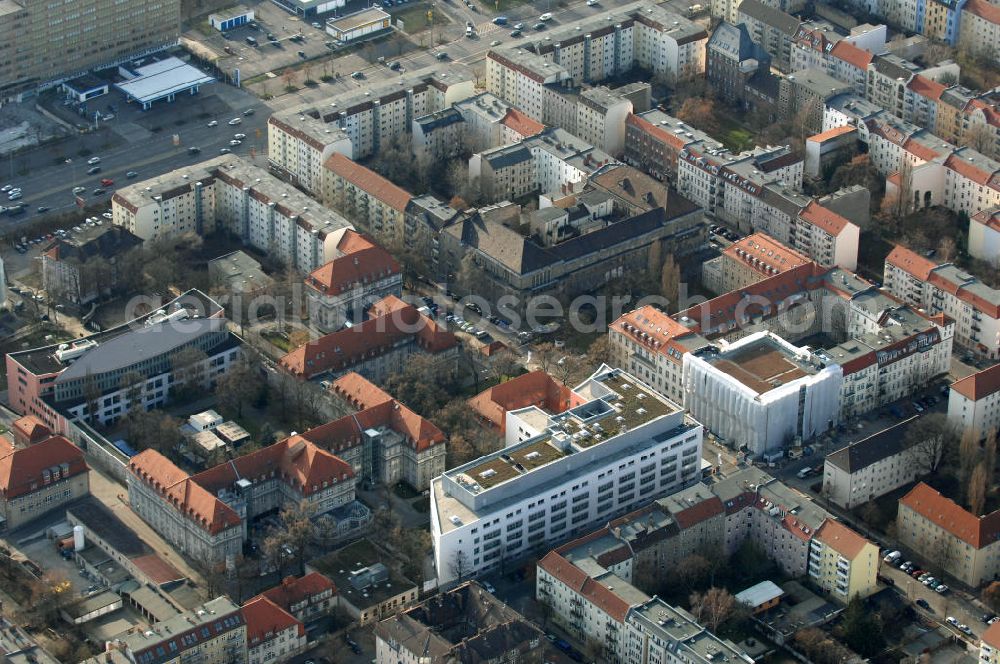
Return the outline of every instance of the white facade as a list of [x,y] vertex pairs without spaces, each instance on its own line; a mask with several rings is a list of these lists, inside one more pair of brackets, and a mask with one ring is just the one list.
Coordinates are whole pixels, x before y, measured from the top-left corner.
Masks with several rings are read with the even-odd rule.
[[340,214],[328,209],[261,169],[231,154],[187,168],[183,168],[117,191],[112,198],[113,222],[145,240],[191,234],[202,235],[212,232],[219,224],[244,242],[302,272],[310,272],[335,257],[337,245],[344,230],[354,228]]
[[1000,210],[985,210],[970,218],[968,237],[968,251],[971,256],[994,265],[1000,264]]
[[[770,333],[758,332],[731,344],[721,341],[717,353],[713,349],[684,355],[683,361],[685,404],[692,416],[717,435],[736,444],[745,444],[755,455],[785,448],[794,440],[808,440],[828,430],[839,422],[839,395],[844,375],[839,365],[826,366],[807,349],[799,349]],[[720,363],[741,364],[741,358],[757,349],[763,352],[780,353],[788,366],[778,369],[783,372],[797,369],[798,377],[788,383],[775,378],[769,381],[774,387],[761,393],[757,390],[764,385],[751,386],[718,367]]]
[[431,531],[438,583],[497,569],[503,560],[517,559],[588,530],[656,498],[700,480],[702,426],[686,417],[682,409],[649,389],[626,373],[604,366],[574,391],[587,402],[555,417],[533,407],[507,413],[506,448],[453,469],[434,479],[431,485]]
[[973,432],[980,439],[984,438],[992,432],[1000,430],[1000,364],[954,382],[950,389],[947,414],[949,424],[957,430]]

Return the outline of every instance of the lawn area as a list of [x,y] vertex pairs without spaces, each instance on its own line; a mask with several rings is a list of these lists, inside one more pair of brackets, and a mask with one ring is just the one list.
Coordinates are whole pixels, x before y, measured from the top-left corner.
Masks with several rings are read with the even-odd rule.
[[283,351],[287,353],[304,344],[308,341],[308,332],[297,330],[287,333],[272,330],[261,332],[261,336],[270,343]]
[[[390,10],[394,22],[402,18],[405,33],[412,35],[428,29],[431,24],[427,13],[433,8],[428,3],[420,2],[413,4],[407,4]],[[434,25],[445,25],[451,22],[442,11],[434,11],[432,15]]]
[[720,125],[721,131],[720,133],[721,141],[730,151],[737,153],[743,150],[752,148],[755,143],[753,133],[744,127],[735,119],[730,116],[717,113],[716,117]]

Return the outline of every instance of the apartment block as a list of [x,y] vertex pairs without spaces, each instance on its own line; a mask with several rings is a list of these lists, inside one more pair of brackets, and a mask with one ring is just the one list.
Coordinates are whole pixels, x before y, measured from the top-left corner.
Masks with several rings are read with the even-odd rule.
[[1000,10],[996,5],[984,0],[966,0],[962,9],[960,19],[960,43],[976,52],[992,58],[994,62],[1000,62],[1000,49],[996,48],[1000,41]]
[[614,157],[621,156],[624,150],[625,138],[625,123],[627,118],[633,111],[632,103],[603,86],[586,89],[579,94],[574,135]]
[[775,67],[784,72],[791,71],[791,57],[793,40],[799,32],[801,20],[761,0],[743,0],[739,5],[736,22],[745,24],[753,41],[770,54]]
[[[339,211],[379,242],[388,247],[403,247],[407,229],[405,213],[412,195],[371,170],[340,154],[334,154],[323,165],[319,195],[320,200],[324,205]],[[408,243],[414,238],[407,238]]]
[[390,376],[403,370],[407,358],[414,353],[424,353],[433,356],[443,369],[454,370],[458,357],[459,344],[455,336],[430,318],[419,313],[415,307],[402,301],[396,296],[390,295],[372,304],[368,311],[368,319],[351,327],[332,332],[292,350],[279,360],[278,367],[301,380],[311,380],[315,378],[335,379],[349,372],[355,372],[374,382],[382,382]]
[[279,442],[190,476],[156,450],[146,450],[130,458],[127,475],[129,503],[132,509],[159,534],[184,554],[206,562],[231,564],[234,558],[242,553],[243,544],[248,536],[247,521],[271,511],[278,511],[287,503],[309,503],[315,516],[330,515],[334,519],[346,509],[359,508],[366,513],[365,508],[355,504],[355,475],[350,465],[300,436],[294,435]]
[[425,167],[430,164],[446,160],[457,155],[465,149],[465,137],[466,133],[463,116],[453,106],[413,119],[412,124],[412,151],[419,163]]
[[828,500],[845,509],[851,509],[878,498],[900,487],[915,481],[933,465],[933,460],[928,458],[928,452],[933,452],[936,447],[932,444],[909,447],[904,443],[904,438],[911,427],[919,427],[918,418],[911,418],[837,450],[827,456],[824,464],[823,491]]
[[337,153],[351,159],[361,159],[376,153],[394,140],[402,140],[409,146],[413,120],[450,107],[455,103],[473,96],[475,92],[471,71],[457,63],[442,67],[433,67],[406,73],[397,80],[362,90],[355,88],[341,94],[272,114],[268,121],[268,161],[271,168],[315,195],[321,182],[322,166]]
[[551,647],[539,628],[474,582],[467,582],[381,621],[375,627],[375,663],[380,664],[396,664],[400,662],[419,662],[423,664],[448,664],[455,662],[494,661],[536,661],[544,656],[546,649]]
[[445,472],[431,482],[431,528],[437,577],[442,582],[474,576],[497,568],[506,560],[517,559],[589,530],[656,497],[665,495],[698,481],[701,476],[702,426],[685,416],[683,409],[621,370],[603,366],[574,390],[584,403],[554,416],[533,405],[507,414],[506,446],[501,450]]
[[280,584],[263,592],[257,596],[266,598],[304,623],[309,623],[329,615],[337,605],[338,590],[331,580],[320,573],[312,572],[299,577],[290,576],[283,579]]
[[187,167],[117,190],[112,198],[113,222],[146,241],[189,234],[202,235],[224,229],[248,245],[303,273],[308,273],[334,258],[337,244],[343,232],[353,226],[339,214],[324,207],[298,190],[267,172],[234,155],[226,155]]
[[949,574],[974,588],[997,578],[1000,572],[1000,510],[981,516],[971,513],[929,486],[921,482],[899,501],[897,519],[897,537],[902,545],[912,550],[922,552],[926,559],[932,560]]
[[305,280],[307,304],[310,318],[310,325],[324,333],[339,329],[347,323],[362,322],[367,307],[389,295],[402,296],[402,269],[392,255],[364,236],[352,230],[347,230],[342,236],[336,248],[337,256],[308,275]]
[[43,287],[50,298],[79,305],[85,305],[101,296],[109,294],[120,283],[119,265],[128,251],[142,244],[141,240],[121,227],[100,227],[95,235],[85,234],[81,237],[56,238],[40,255]]
[[539,369],[511,379],[489,388],[468,400],[469,407],[483,423],[505,437],[507,422],[507,413],[525,408],[533,405],[548,413],[557,414],[582,403],[578,395],[544,371]]
[[[679,153],[687,145],[698,142],[706,144],[714,144],[711,136],[657,109],[653,109],[639,114],[630,114],[626,121],[624,153],[624,162],[639,169],[668,184],[675,184],[677,179]],[[715,143],[713,149],[722,149],[723,145]]]
[[134,630],[109,642],[103,661],[112,660],[116,664],[124,662],[157,662],[161,664],[174,664],[194,660],[210,664],[223,664],[234,661],[248,661],[248,629],[242,609],[226,596],[220,596],[203,604],[163,621],[156,621],[145,630]]
[[[59,507],[89,494],[89,469],[81,449],[62,436],[53,436],[49,430],[34,417],[18,419],[15,424],[13,441],[6,437],[0,438],[0,530],[8,531],[29,523]],[[25,426],[29,424],[32,431],[31,438],[20,437],[17,432]]]
[[[109,425],[124,417],[137,399],[146,410],[166,405],[170,398],[170,390],[191,381],[206,389],[240,357],[240,340],[226,330],[224,311],[217,303],[198,291],[192,290],[146,315],[119,326],[64,344],[58,344],[10,353],[6,357],[9,403],[17,413],[36,416],[53,432],[69,434],[71,420],[78,418],[93,424]],[[180,371],[171,359],[186,347],[205,352],[205,359]],[[123,377],[137,376],[137,383],[124,385]]]
[[730,103],[748,105],[748,83],[756,77],[767,75],[771,62],[771,56],[752,39],[747,27],[744,23],[733,24],[723,21],[713,33],[706,46],[706,78],[713,87],[718,95]]
[[886,291],[913,306],[922,308],[932,315],[943,314],[955,322],[955,344],[978,355],[992,359],[1000,358],[1000,293],[984,284],[973,275],[950,263],[938,264],[898,244],[885,259],[884,282]]
[[294,657],[305,650],[307,641],[306,631],[303,623],[265,596],[258,596],[245,603],[240,609],[246,628],[246,664],[278,664]]
[[815,533],[810,542],[809,576],[818,586],[845,603],[855,597],[863,598],[877,590],[876,578],[880,560],[879,547],[840,522],[828,519]]
[[959,431],[966,432],[973,432],[978,439],[983,439],[992,432],[1000,430],[1000,369],[998,364],[953,382],[950,388],[947,413],[949,424]]
[[122,3],[103,0],[79,7],[67,7],[24,0],[9,0],[0,5],[0,100],[18,100],[22,95],[31,96],[40,88],[49,87],[93,69],[111,67],[175,45],[180,35],[181,0],[168,0],[156,3]]
[[683,609],[671,606],[656,597],[651,597],[632,584],[632,561],[627,547],[604,528],[573,541],[549,553],[537,563],[536,599],[550,607],[553,621],[581,640],[601,644],[598,660],[620,664],[651,664],[655,662],[683,661],[692,664],[706,664],[718,660],[752,664],[754,660],[730,641],[721,639],[696,622],[693,616]]

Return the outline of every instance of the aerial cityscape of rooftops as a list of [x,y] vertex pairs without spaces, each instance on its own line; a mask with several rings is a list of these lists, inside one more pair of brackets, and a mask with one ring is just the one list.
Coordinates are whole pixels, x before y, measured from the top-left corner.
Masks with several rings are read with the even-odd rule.
[[569,664],[913,664],[1000,661],[1000,0],[159,0],[0,1],[0,368],[0,664]]

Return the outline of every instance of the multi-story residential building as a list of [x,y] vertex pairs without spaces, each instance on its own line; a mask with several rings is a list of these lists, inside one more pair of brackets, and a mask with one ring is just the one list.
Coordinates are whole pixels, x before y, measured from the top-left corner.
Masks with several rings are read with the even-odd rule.
[[456,662],[495,661],[517,661],[530,662],[543,658],[548,642],[540,629],[474,582],[467,582],[381,621],[375,625],[375,663],[380,664],[397,664],[401,662],[418,662],[422,664],[449,664]]
[[924,308],[930,314],[944,314],[955,322],[955,344],[974,353],[993,359],[1000,357],[1000,292],[987,286],[971,274],[950,263],[939,264],[897,244],[886,258],[884,274],[885,290],[913,306]]
[[752,40],[771,55],[773,65],[781,71],[786,72],[791,71],[792,44],[800,29],[801,21],[797,18],[762,0],[743,0],[739,4],[737,22],[746,25]]
[[431,422],[420,416],[358,374],[351,372],[332,382],[329,391],[342,401],[350,414],[302,433],[302,437],[334,453],[353,467],[359,480],[366,483],[392,485],[402,481],[419,490],[426,490],[431,479],[444,471],[446,450],[444,434]]
[[513,140],[504,140],[504,134],[506,127],[504,123],[508,113],[513,112],[526,117],[501,99],[489,92],[485,92],[456,103],[452,107],[461,115],[464,125],[464,139],[468,147],[475,152],[517,141]]
[[298,190],[251,163],[233,155],[226,155],[117,190],[112,199],[113,222],[144,240],[181,236],[186,233],[201,235],[225,229],[246,244],[303,273],[308,273],[333,258],[342,232],[352,227],[340,214],[324,207]]
[[[169,402],[171,388],[181,387],[188,382],[207,388],[240,357],[240,340],[225,329],[224,309],[199,291],[192,290],[152,312],[122,325],[70,342],[10,353],[6,357],[9,403],[17,413],[34,415],[54,432],[68,434],[70,421],[80,418],[91,423],[112,424],[136,406],[149,410]],[[191,366],[178,366],[175,356],[190,347],[206,355]]]
[[779,114],[788,120],[795,118],[803,125],[807,132],[815,133],[823,130],[823,112],[826,102],[837,95],[851,92],[851,86],[817,69],[807,69],[794,72],[781,80],[779,91]]
[[808,348],[798,348],[769,332],[758,332],[730,344],[723,341],[683,356],[684,404],[694,418],[722,439],[736,441],[758,456],[788,447],[795,441],[809,440],[830,430],[838,423],[840,412],[839,396],[843,381],[843,371],[840,366],[812,353]]
[[338,590],[330,579],[317,572],[312,572],[296,578],[290,576],[283,579],[281,583],[257,596],[266,598],[304,623],[309,623],[329,615],[336,606]]
[[980,641],[980,661],[984,664],[997,664],[1000,660],[1000,628],[995,623],[987,628],[982,635]]
[[247,521],[270,511],[280,510],[287,503],[308,503],[316,516],[328,514],[334,519],[338,509],[355,507],[355,475],[350,465],[301,436],[294,435],[277,443],[190,476],[157,451],[150,449],[130,458],[127,475],[129,500],[131,508],[158,533],[184,554],[206,562],[230,564],[242,551],[243,542],[248,536]]
[[402,77],[378,86],[368,86],[363,90],[353,88],[346,92],[272,114],[268,121],[268,158],[270,167],[312,193],[317,193],[322,179],[322,166],[336,153],[351,159],[362,159],[377,152],[395,139],[403,139],[408,146],[413,120],[446,108],[475,94],[472,72],[461,65],[451,64],[445,67],[432,67],[405,73]]
[[412,137],[412,152],[421,166],[426,167],[435,162],[444,161],[464,151],[466,134],[463,115],[452,106],[420,117],[413,119],[411,131]]
[[584,403],[554,416],[534,406],[507,413],[506,446],[501,450],[445,472],[431,482],[431,530],[437,576],[441,582],[473,576],[499,567],[505,561],[522,557],[556,542],[583,533],[650,500],[694,483],[700,478],[702,426],[685,416],[683,409],[621,370],[603,366],[575,390]]
[[579,93],[574,135],[614,157],[620,157],[624,150],[626,120],[633,110],[632,102],[613,92],[603,85],[585,90]]
[[851,509],[880,497],[917,479],[936,465],[935,455],[940,456],[940,447],[933,443],[908,446],[903,438],[912,427],[918,427],[917,418],[911,418],[837,450],[827,456],[824,463],[823,493],[831,502],[845,509]]
[[955,381],[950,388],[947,414],[949,423],[955,430],[963,432],[973,432],[977,439],[983,439],[992,432],[1000,430],[1000,365],[996,365]]
[[[698,142],[708,145],[713,143],[712,137],[658,109],[652,109],[643,113],[629,115],[626,121],[624,153],[624,161],[662,181],[672,184],[676,183],[679,153],[687,145]],[[723,145],[716,143],[712,149],[722,149]]]
[[412,196],[406,191],[369,169],[338,153],[333,155],[323,164],[319,193],[319,198],[324,205],[339,211],[382,244],[392,247],[400,247],[414,239],[407,236],[405,213]]
[[741,23],[737,25],[723,21],[716,29],[707,43],[706,52],[706,78],[720,97],[730,103],[744,105],[747,101],[747,84],[756,75],[766,73],[770,68],[771,56],[753,40],[745,24]]
[[168,0],[158,3],[122,3],[105,0],[82,7],[64,7],[23,0],[10,0],[0,5],[0,100],[12,100],[94,69],[108,68],[175,45],[180,35],[181,0]]
[[307,303],[311,325],[324,333],[339,329],[349,322],[363,322],[365,310],[373,303],[390,295],[402,296],[402,271],[398,262],[385,250],[362,235],[348,229],[342,236],[336,248],[337,256],[308,275],[305,280]]
[[79,305],[84,305],[111,292],[120,283],[120,263],[125,253],[142,244],[142,240],[123,228],[113,227],[97,227],[97,234],[88,233],[81,237],[56,238],[41,254],[43,287],[50,298]]
[[922,481],[898,501],[897,538],[901,544],[911,550],[921,552],[926,560],[931,561],[962,582],[972,587],[994,580],[1000,575],[1000,510],[981,516],[969,512]]
[[485,198],[490,202],[518,199],[534,192],[545,194],[562,190],[568,186],[581,182],[609,164],[617,163],[613,158],[602,150],[560,128],[552,128],[519,142],[474,154],[469,160],[469,181],[477,182]]
[[537,563],[536,599],[551,608],[553,620],[570,633],[588,643],[601,644],[598,660],[615,664],[651,664],[658,662],[682,661],[692,664],[707,664],[716,660],[753,664],[753,659],[730,641],[721,639],[696,622],[693,616],[681,608],[670,606],[657,597],[651,597],[633,585],[632,559],[627,547],[607,529],[603,528],[550,552]]
[[855,597],[863,598],[877,590],[876,578],[880,559],[878,546],[838,521],[827,519],[810,540],[809,575],[812,581],[843,603]]
[[852,418],[906,396],[948,371],[955,322],[942,315],[928,315],[875,289],[871,284],[842,269],[822,269],[812,262],[784,270],[777,274],[689,308],[668,319],[650,306],[623,316],[609,327],[612,358],[648,380],[650,384],[689,406],[700,384],[685,380],[689,353],[700,354],[720,339],[730,343],[758,332],[770,331],[792,344],[820,331],[841,344],[811,352],[823,366],[839,365],[843,373],[837,419]]
[[1000,8],[987,0],[966,0],[962,9],[960,19],[960,43],[974,52],[986,55],[996,62],[1000,62],[1000,48],[996,45],[1000,44]]
[[[83,451],[64,437],[51,435],[49,429],[33,418],[20,418],[15,424],[15,441],[0,437],[0,530],[9,531],[28,523],[67,503],[89,494],[89,469],[84,459]],[[24,425],[29,424],[30,434],[22,435]]]
[[306,647],[307,638],[304,625],[287,611],[265,596],[258,596],[245,603],[240,610],[245,624],[246,636],[246,664],[279,664],[301,653]]
[[208,664],[223,664],[236,661],[248,661],[248,629],[242,609],[226,596],[220,596],[201,605],[162,621],[155,622],[145,630],[134,630],[109,642],[106,657],[116,664],[131,662],[156,662],[160,664],[178,664],[189,661],[199,661]]
[[418,352],[426,353],[435,357],[442,367],[454,369],[457,362],[459,343],[453,334],[397,297],[390,295],[372,304],[368,312],[368,318],[352,327],[333,332],[308,342],[286,354],[278,363],[280,368],[305,381],[320,377],[332,379],[353,371],[375,382],[382,382],[391,375],[402,371],[407,357]]

